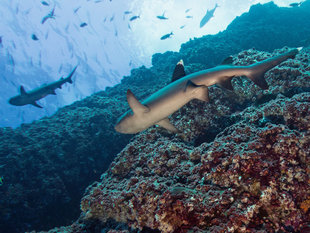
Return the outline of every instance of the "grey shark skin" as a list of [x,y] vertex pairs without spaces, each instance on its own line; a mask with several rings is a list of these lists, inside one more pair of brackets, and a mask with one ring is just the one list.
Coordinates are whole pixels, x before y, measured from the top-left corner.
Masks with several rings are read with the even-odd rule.
[[77,67],[77,65],[73,70],[68,76],[69,77],[59,79],[59,80],[46,85],[44,85],[38,88],[28,92],[25,91],[23,86],[20,86],[20,94],[9,99],[9,102],[11,105],[20,106],[31,104],[39,108],[43,108],[41,106],[36,103],[36,101],[50,94],[56,95],[55,90],[55,89],[59,88],[61,89],[63,84],[67,83],[72,83],[72,79],[71,79]]
[[121,133],[128,134],[132,134],[140,132],[156,124],[165,128],[169,131],[178,134],[179,130],[169,122],[168,116],[175,112],[190,101],[196,99],[207,101],[209,100],[208,90],[208,86],[218,84],[230,90],[233,90],[231,83],[232,78],[236,76],[246,76],[262,89],[268,89],[268,85],[264,78],[265,71],[266,72],[289,58],[294,58],[299,51],[297,48],[285,53],[248,66],[218,66],[214,68],[205,70],[188,75],[173,82],[156,92],[140,103],[129,89],[127,92],[127,100],[131,109],[122,115],[115,126],[115,130]]

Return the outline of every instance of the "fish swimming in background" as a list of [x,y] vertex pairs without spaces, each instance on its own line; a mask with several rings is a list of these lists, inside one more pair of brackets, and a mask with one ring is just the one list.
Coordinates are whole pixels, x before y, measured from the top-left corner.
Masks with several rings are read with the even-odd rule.
[[74,11],[74,13],[78,13],[76,12],[82,7],[81,6],[77,7]]
[[[232,79],[237,76],[246,76],[262,89],[268,89],[268,85],[263,75],[269,70],[290,58],[294,58],[298,53],[300,49],[294,49],[285,53],[253,64],[248,66],[233,66],[221,65],[210,69],[199,71],[183,77],[176,77],[185,73],[177,71],[179,75],[174,76],[175,81],[159,90],[141,102],[140,102],[128,88],[127,93],[127,100],[131,109],[123,114],[118,120],[114,128],[118,132],[126,134],[134,134],[142,131],[156,124],[174,133],[179,133],[180,131],[169,121],[168,117],[193,99],[197,99],[208,102],[209,100],[209,94],[208,87],[217,84],[229,90],[233,90],[231,82]],[[184,65],[178,63],[178,65]]]
[[186,16],[186,18],[191,18],[192,20],[193,16]]
[[0,36],[0,44],[2,47],[2,36]]
[[137,19],[141,17],[139,16],[134,16],[132,17],[128,20],[133,21]]
[[47,19],[51,18],[55,19],[54,10],[55,12],[55,6],[53,9],[48,15],[44,16],[41,22],[41,24],[44,24],[47,20]]
[[294,7],[299,7],[300,6],[302,2],[298,2],[300,3],[293,3],[289,4],[289,6]]
[[172,31],[171,33],[163,35],[160,39],[160,40],[164,40],[169,38],[173,35],[174,35]]
[[160,16],[156,16],[158,19],[163,20],[168,20],[168,18],[164,16],[165,12]]
[[41,1],[41,4],[46,6],[50,6],[49,5],[46,1]]
[[84,27],[87,26],[87,23],[84,22],[80,24],[80,27]]
[[183,29],[185,26],[185,25],[183,25],[179,27],[181,28],[179,29]]
[[63,84],[67,83],[72,83],[72,77],[77,67],[77,65],[73,70],[69,75],[69,76],[65,78],[61,78],[60,80],[42,86],[38,88],[28,92],[26,92],[23,86],[20,86],[20,94],[9,99],[9,102],[11,105],[20,106],[31,104],[39,108],[42,108],[36,101],[41,99],[50,94],[55,95],[56,95],[55,90],[55,89],[59,88],[61,89]]
[[114,19],[115,15],[113,13],[113,15],[110,19],[110,21],[111,23]]
[[125,15],[130,14],[133,12],[131,11],[124,11],[124,13]]
[[213,16],[214,18],[214,13],[217,7],[218,7],[217,3],[214,8],[209,11],[208,9],[206,13],[207,14],[205,14],[200,23],[200,28],[202,28]]
[[34,34],[33,33],[31,37],[32,39],[32,40],[36,41],[39,40],[37,36]]
[[186,8],[185,13],[187,13],[192,9],[190,8],[188,9],[187,10]]

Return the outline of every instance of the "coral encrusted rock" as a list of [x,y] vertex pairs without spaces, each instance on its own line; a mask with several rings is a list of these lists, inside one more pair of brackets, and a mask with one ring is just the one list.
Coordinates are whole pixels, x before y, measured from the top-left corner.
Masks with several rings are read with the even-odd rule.
[[[132,229],[141,229],[149,228],[166,233],[183,232],[308,232],[310,219],[309,210],[310,194],[310,98],[309,53],[305,49],[294,60],[290,59],[268,72],[265,76],[270,87],[269,90],[261,90],[245,78],[236,78],[233,83],[236,92],[230,92],[215,86],[210,88],[211,103],[196,101],[191,102],[172,115],[171,120],[186,133],[186,141],[174,136],[157,127],[153,127],[137,135],[118,155],[100,181],[89,186],[81,202],[84,220],[98,220],[103,223],[111,219],[128,224]],[[254,50],[247,50],[234,56],[234,64],[246,65],[285,52],[289,48],[284,48],[271,54]],[[212,138],[207,137],[209,129],[215,134]]]

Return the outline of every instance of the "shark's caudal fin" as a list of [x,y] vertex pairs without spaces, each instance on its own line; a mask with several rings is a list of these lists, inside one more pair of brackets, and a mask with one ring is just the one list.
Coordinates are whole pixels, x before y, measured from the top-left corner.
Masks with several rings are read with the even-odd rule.
[[66,79],[66,81],[70,83],[71,85],[73,81],[72,82],[72,77],[74,73],[77,68],[77,65],[68,76]]
[[300,49],[294,49],[290,51],[280,55],[261,61],[261,62],[250,65],[250,73],[246,76],[249,78],[257,85],[261,88],[265,90],[266,89],[268,89],[268,85],[264,77],[264,74],[269,70],[278,65],[284,61],[290,58],[294,58],[298,53]]

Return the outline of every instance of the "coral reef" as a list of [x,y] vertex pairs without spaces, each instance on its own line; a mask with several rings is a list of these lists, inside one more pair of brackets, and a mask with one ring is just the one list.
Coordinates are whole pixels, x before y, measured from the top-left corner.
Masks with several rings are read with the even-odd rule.
[[[106,170],[116,154],[126,147],[117,157],[100,181],[89,187],[81,205],[83,212],[79,220],[70,226],[51,230],[51,232],[105,232],[106,220],[124,222],[132,228],[110,226],[111,232],[139,232],[158,232],[210,230],[214,232],[222,230],[241,231],[245,229],[255,229],[260,223],[262,229],[300,230],[309,219],[309,195],[308,191],[309,158],[305,154],[309,148],[309,50],[305,49],[293,60],[289,60],[267,73],[268,91],[262,91],[245,78],[233,79],[234,93],[215,86],[210,88],[211,103],[193,101],[174,113],[170,120],[186,134],[186,143],[155,126],[137,136],[127,145],[132,136],[114,133],[113,127],[115,120],[128,108],[125,93],[129,87],[140,100],[170,82],[172,70],[179,59],[184,58],[186,72],[190,73],[216,65],[227,56],[248,49],[234,56],[234,64],[239,65],[249,64],[286,51],[287,47],[270,53],[260,52],[252,47],[270,51],[285,45],[299,46],[307,43],[306,38],[310,38],[309,26],[309,0],[296,9],[279,8],[272,4],[260,5],[251,8],[250,12],[236,19],[227,30],[215,35],[192,40],[183,45],[179,53],[154,54],[151,68],[134,69],[129,77],[125,77],[120,84],[59,110],[54,116],[20,126],[14,130],[10,128],[0,128],[0,177],[4,177],[0,187],[0,228],[12,233],[35,229],[42,230],[69,223],[79,215],[78,204],[87,185],[97,179]],[[266,34],[273,38],[272,43],[262,42],[261,36]],[[251,26],[243,27],[250,24],[257,14],[265,16]],[[292,32],[289,37],[285,37],[288,31]],[[294,17],[296,10],[300,17]]]

